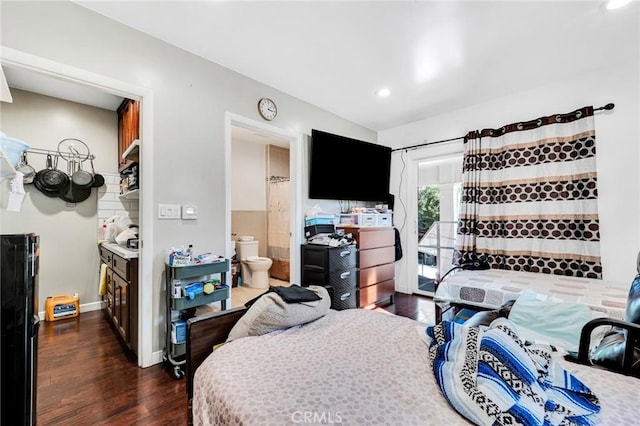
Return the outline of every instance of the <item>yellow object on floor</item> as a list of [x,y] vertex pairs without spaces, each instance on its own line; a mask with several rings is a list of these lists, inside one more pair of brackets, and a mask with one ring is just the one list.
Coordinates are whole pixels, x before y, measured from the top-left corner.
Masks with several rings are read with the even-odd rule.
[[79,298],[76,293],[71,297],[64,295],[59,295],[47,298],[45,302],[45,321],[54,321],[65,318],[77,317],[80,313],[79,304]]
[[107,265],[103,263],[101,265],[100,272],[99,291],[99,295],[101,296],[105,294],[106,294],[106,281]]

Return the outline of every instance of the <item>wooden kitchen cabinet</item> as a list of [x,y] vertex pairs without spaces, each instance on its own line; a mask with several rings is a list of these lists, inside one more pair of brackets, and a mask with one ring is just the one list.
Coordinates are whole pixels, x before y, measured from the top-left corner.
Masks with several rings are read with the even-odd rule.
[[138,299],[138,285],[137,280],[138,258],[125,258],[109,250],[108,246],[103,245],[99,247],[101,263],[106,264],[106,293],[102,296],[103,310],[107,319],[111,323],[125,347],[137,354],[138,326],[138,315],[137,311]]
[[344,226],[344,231],[353,235],[356,240],[358,251],[357,261],[358,271],[359,307],[363,308],[369,305],[378,305],[386,303],[393,303],[393,296],[395,292],[395,233],[393,227],[366,227]]
[[139,130],[140,122],[139,118],[140,110],[140,105],[139,101],[129,99],[125,99],[119,107],[117,111],[118,117],[118,166],[125,166],[129,161],[122,158],[122,154],[130,147],[133,142],[139,138],[140,131]]

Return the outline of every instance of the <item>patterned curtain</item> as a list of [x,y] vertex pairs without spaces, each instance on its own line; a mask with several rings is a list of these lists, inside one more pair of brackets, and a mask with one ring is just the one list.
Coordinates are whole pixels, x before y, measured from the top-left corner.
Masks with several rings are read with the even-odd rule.
[[527,122],[510,124],[499,129],[485,129],[468,133],[465,138],[465,151],[463,163],[463,194],[456,246],[455,261],[457,265],[482,258],[486,258],[492,268],[594,278],[602,278],[597,197],[596,154],[593,107],[587,106],[571,113],[554,115]]

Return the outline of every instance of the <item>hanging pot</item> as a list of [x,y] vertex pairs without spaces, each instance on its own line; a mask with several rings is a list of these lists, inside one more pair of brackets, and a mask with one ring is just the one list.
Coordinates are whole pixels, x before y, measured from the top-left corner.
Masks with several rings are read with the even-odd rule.
[[87,171],[82,170],[82,164],[83,160],[77,162],[78,166],[78,169],[73,171],[71,178],[73,185],[74,185],[80,188],[91,188],[94,182],[93,175]]
[[71,176],[69,185],[66,191],[58,195],[59,198],[68,203],[76,203],[84,201],[91,195],[92,187],[86,187],[74,184],[73,178],[79,169],[79,161],[77,160],[78,156],[72,156],[67,163],[67,174]]
[[27,160],[27,156],[26,152],[23,152],[20,163],[16,165],[16,170],[23,174],[23,184],[29,184],[33,183],[36,174],[36,170],[28,164]]
[[90,157],[90,162],[93,174],[93,180],[94,178],[93,184],[92,186],[97,188],[101,187],[105,184],[105,180],[103,175],[99,174],[96,174],[95,171],[93,161],[93,157]]
[[57,156],[56,159],[56,166],[53,165],[51,155],[48,153],[46,161],[46,168],[36,173],[33,182],[35,187],[48,197],[57,197],[68,190],[70,183],[70,179],[67,174],[57,169]]

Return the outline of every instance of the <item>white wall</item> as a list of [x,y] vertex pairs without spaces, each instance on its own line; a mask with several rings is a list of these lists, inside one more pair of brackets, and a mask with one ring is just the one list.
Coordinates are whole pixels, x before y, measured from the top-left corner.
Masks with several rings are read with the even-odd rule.
[[[168,248],[191,243],[205,251],[223,254],[229,237],[225,234],[225,178],[224,125],[226,111],[255,120],[261,120],[256,107],[258,99],[268,96],[278,104],[279,115],[271,124],[292,132],[310,134],[313,127],[363,140],[376,141],[376,133],[253,80],[113,21],[70,2],[1,2],[0,42],[7,47],[95,73],[139,87],[145,87],[153,92],[153,140],[142,140],[142,144],[154,144],[153,159],[154,181],[152,190],[142,188],[142,197],[152,197],[155,210],[158,203],[195,204],[200,208],[198,221],[156,220],[145,226],[153,226],[154,247],[145,245],[143,249],[153,251],[153,283],[145,283],[153,292],[153,333],[153,349],[156,354],[164,347],[164,315],[163,282],[165,253]],[[225,40],[210,40],[215,44]]]
[[[6,212],[6,208],[11,180],[6,179],[1,182],[2,211],[0,217],[0,232],[5,233],[35,232],[40,235],[41,249],[39,283],[40,310],[44,312],[44,301],[47,296],[78,293],[81,305],[85,305],[86,309],[99,308],[98,283],[99,259],[97,243],[98,216],[97,211],[98,189],[92,189],[92,195],[86,200],[71,206],[61,199],[46,197],[31,184],[25,186],[26,195],[20,212]],[[2,104],[2,132],[25,141],[35,148],[57,150],[58,143],[64,138],[76,138],[86,143],[95,157],[94,163],[97,173],[117,172],[117,112],[88,106],[19,90],[12,90],[13,104]],[[27,160],[36,170],[44,169],[46,156],[28,153]],[[66,172],[66,161],[60,159],[58,167]],[[90,164],[86,161],[82,169],[91,171]]]
[[[463,136],[470,130],[497,127],[514,122],[525,121],[550,114],[568,112],[587,105],[599,107],[611,102],[616,103],[613,111],[595,113],[601,252],[604,279],[629,283],[636,272],[636,257],[640,247],[640,137],[638,123],[640,112],[639,57],[636,50],[635,56],[620,51],[620,59],[609,68],[586,74],[577,70],[571,79],[558,81],[553,84],[522,92],[377,133],[378,142],[395,148]],[[410,160],[446,156],[463,151],[462,141],[434,145],[407,152],[397,151],[393,155],[391,191],[406,203],[409,197],[415,197],[415,188],[408,187],[409,170],[403,170],[401,159]],[[396,202],[396,219],[405,224],[400,236],[406,245],[417,239],[413,224],[415,213],[406,217],[401,203]],[[416,278],[407,274],[409,263],[416,257],[408,254],[398,266],[397,290],[408,291],[409,281]],[[616,50],[616,43],[612,41],[611,48]]]

